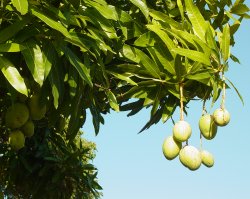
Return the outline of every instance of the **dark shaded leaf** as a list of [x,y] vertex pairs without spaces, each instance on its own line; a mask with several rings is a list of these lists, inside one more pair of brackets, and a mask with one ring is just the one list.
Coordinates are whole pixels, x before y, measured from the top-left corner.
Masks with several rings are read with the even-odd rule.
[[31,21],[31,18],[29,17],[25,17],[20,20],[16,20],[15,22],[4,29],[0,31],[0,43],[2,43],[11,38],[17,33],[26,25]]
[[231,81],[227,78],[226,79],[234,89],[235,90],[243,105],[244,105],[244,101],[243,98],[238,90]]
[[65,45],[60,45],[60,47],[62,51],[65,55],[66,57],[72,65],[78,72],[80,77],[84,80],[92,87],[93,85],[90,75],[90,71],[89,70],[83,63],[75,54],[72,50]]

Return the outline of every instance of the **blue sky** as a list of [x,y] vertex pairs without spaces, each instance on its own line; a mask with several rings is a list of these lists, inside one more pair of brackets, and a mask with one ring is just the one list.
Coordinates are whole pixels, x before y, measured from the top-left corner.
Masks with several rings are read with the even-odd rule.
[[[209,141],[204,140],[203,148],[213,153],[215,160],[215,166],[209,169],[202,165],[198,171],[190,171],[181,165],[178,158],[172,161],[166,160],[162,153],[162,144],[165,137],[171,135],[173,126],[171,120],[164,124],[160,123],[151,127],[150,129],[141,134],[137,134],[141,127],[146,123],[149,118],[150,110],[145,110],[133,117],[127,117],[125,113],[117,113],[113,112],[105,118],[105,125],[101,127],[100,134],[96,137],[91,123],[91,117],[88,113],[88,119],[83,128],[85,132],[85,138],[94,142],[97,144],[97,155],[93,163],[99,170],[99,181],[103,188],[103,199],[184,199],[250,199],[250,146],[249,142],[250,138],[250,34],[250,21],[245,20],[236,35],[236,44],[231,52],[240,59],[241,65],[234,63],[230,63],[229,73],[228,71],[225,76],[232,81],[239,90],[245,100],[245,105],[243,106],[234,90],[227,90],[226,107],[231,114],[231,122],[225,127],[218,129],[217,135],[213,140]],[[199,136],[198,121],[201,115],[202,102],[198,101],[189,104],[188,116],[185,119],[191,124],[193,133],[189,144],[199,147]],[[178,110],[173,118],[177,121],[179,116]],[[212,108],[211,113],[219,106],[219,102]]]

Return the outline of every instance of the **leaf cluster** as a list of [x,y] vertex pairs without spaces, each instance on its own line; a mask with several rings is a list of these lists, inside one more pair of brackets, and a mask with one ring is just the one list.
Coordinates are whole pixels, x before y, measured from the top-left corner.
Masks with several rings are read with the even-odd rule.
[[[150,118],[141,131],[160,121],[166,122],[173,114],[179,105],[180,97],[180,85],[184,85],[184,107],[192,100],[203,100],[212,99],[212,104],[219,98],[223,83],[222,75],[229,69],[228,63],[229,59],[239,62],[229,49],[235,44],[234,36],[244,18],[249,18],[249,8],[244,4],[244,0],[237,0],[233,2],[229,0],[207,0],[203,1],[183,0],[160,0],[154,1],[136,0],[2,0],[0,7],[0,101],[1,109],[0,122],[2,142],[4,147],[9,133],[4,126],[4,115],[7,108],[22,96],[29,97],[39,92],[41,96],[40,102],[47,105],[46,117],[36,123],[36,135],[42,132],[43,139],[32,138],[29,145],[30,149],[35,146],[36,151],[46,143],[46,149],[56,154],[56,160],[45,160],[56,164],[59,158],[60,165],[66,165],[69,170],[71,164],[63,161],[66,153],[76,153],[70,145],[75,144],[79,130],[85,123],[87,109],[91,113],[96,134],[98,134],[101,124],[104,124],[104,115],[112,110],[119,111],[129,111],[128,116],[134,115],[144,108],[151,108]],[[64,118],[68,123],[66,133],[58,127],[59,118]],[[31,151],[25,149],[19,153],[29,162]],[[89,180],[81,187],[82,191],[88,186]],[[230,80],[226,82],[231,86],[239,93]],[[58,149],[58,142],[67,149]],[[46,153],[42,153],[41,159],[47,158]],[[88,190],[95,190],[93,183]],[[20,165],[15,159],[15,166]],[[49,150],[49,142],[53,149]],[[91,173],[94,180],[96,174]],[[38,192],[44,189],[37,188]],[[56,178],[61,179],[60,175]]]
[[26,144],[25,148],[17,152],[10,149],[7,143],[1,143],[0,148],[1,160],[0,171],[0,183],[1,191],[9,198],[66,198],[81,198],[85,199],[95,198],[99,198],[101,188],[97,181],[97,169],[89,162],[94,159],[95,144],[82,139],[80,136],[83,132],[80,132],[74,142],[68,143],[64,133],[50,132],[50,130],[45,128],[37,128],[36,133],[32,138],[26,139]]

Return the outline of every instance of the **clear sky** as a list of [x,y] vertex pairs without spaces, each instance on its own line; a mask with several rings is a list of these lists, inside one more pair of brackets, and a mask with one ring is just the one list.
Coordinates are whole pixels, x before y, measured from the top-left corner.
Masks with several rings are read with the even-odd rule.
[[[84,137],[96,143],[98,151],[95,159],[93,163],[99,170],[98,179],[103,188],[103,199],[199,199],[250,199],[250,108],[250,20],[245,20],[236,35],[236,44],[231,52],[240,59],[241,65],[231,62],[229,71],[226,75],[235,85],[241,93],[245,102],[244,107],[241,103],[236,93],[233,89],[227,90],[226,107],[231,114],[231,122],[225,127],[218,129],[217,135],[213,140],[209,141],[204,140],[203,148],[213,153],[215,160],[215,166],[209,169],[202,165],[198,171],[190,171],[181,165],[178,158],[172,161],[166,160],[162,153],[162,144],[165,137],[171,135],[173,126],[171,120],[164,124],[160,122],[141,134],[136,134],[140,129],[149,119],[150,110],[145,110],[135,116],[130,117],[126,117],[126,113],[112,113],[105,118],[105,125],[101,127],[99,135],[95,138],[91,121],[91,117],[88,113],[88,120],[83,129],[86,133]],[[199,147],[199,136],[198,121],[201,114],[202,103],[199,101],[189,104],[188,116],[185,119],[191,124],[193,132],[190,144]],[[220,106],[218,103],[212,108],[211,113]],[[179,115],[178,110],[174,118],[177,122]]]

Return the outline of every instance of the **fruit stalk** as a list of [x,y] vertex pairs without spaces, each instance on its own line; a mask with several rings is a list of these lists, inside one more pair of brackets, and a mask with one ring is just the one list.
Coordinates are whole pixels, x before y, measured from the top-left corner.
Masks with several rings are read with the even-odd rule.
[[200,149],[202,152],[202,133],[200,131]]
[[183,103],[183,83],[180,83],[179,87],[180,85],[180,120],[183,121],[184,119]]
[[222,93],[223,91],[222,96],[221,106],[220,106],[223,111],[225,108],[225,104],[226,92],[225,79],[224,72],[222,72],[222,76],[223,86],[222,90],[223,88]]
[[[179,84],[180,90],[180,121],[184,121],[184,114],[183,99],[183,90],[184,84],[182,83]],[[188,140],[186,140],[186,145],[188,145]]]
[[205,115],[207,112],[205,104],[206,104],[206,99],[204,99],[203,102],[202,111],[202,115]]

